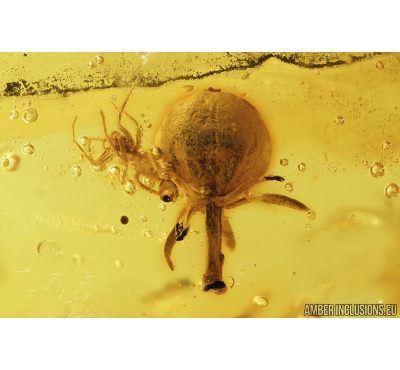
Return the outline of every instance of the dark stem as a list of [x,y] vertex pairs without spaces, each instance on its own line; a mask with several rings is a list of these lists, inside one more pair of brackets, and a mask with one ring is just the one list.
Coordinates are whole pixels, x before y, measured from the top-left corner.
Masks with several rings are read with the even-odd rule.
[[215,203],[210,203],[206,205],[206,222],[207,242],[206,265],[206,273],[203,275],[204,291],[214,290],[217,293],[225,293],[226,289],[226,286],[222,279],[222,268],[224,257],[221,251],[222,237],[222,207],[217,206]]

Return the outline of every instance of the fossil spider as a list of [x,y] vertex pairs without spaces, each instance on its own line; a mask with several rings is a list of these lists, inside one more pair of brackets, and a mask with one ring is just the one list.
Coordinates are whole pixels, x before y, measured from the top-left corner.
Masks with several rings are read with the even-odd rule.
[[[150,184],[145,184],[140,180],[140,176],[146,175],[151,184],[150,178],[157,176],[151,170],[151,161],[147,152],[141,150],[142,138],[142,129],[140,124],[129,114],[124,109],[133,91],[136,87],[141,78],[140,74],[136,79],[120,109],[112,102],[118,113],[117,118],[117,124],[119,131],[113,131],[110,135],[107,131],[105,116],[100,108],[100,116],[105,137],[102,141],[103,151],[98,157],[94,157],[92,150],[92,143],[93,139],[87,138],[87,150],[84,149],[80,143],[76,140],[75,131],[75,124],[78,117],[76,116],[72,124],[72,128],[73,142],[77,145],[83,156],[91,165],[93,169],[104,169],[106,165],[114,159],[121,165],[121,169],[117,166],[110,166],[108,171],[110,176],[116,179],[125,193],[132,194],[135,192],[135,184],[138,184],[141,188],[156,194],[159,194],[148,186]],[[136,127],[136,135],[134,140],[128,129],[121,125],[121,117],[123,113]],[[133,163],[135,167],[134,175],[135,183],[130,178],[128,178],[128,167],[129,163]]]
[[227,289],[222,277],[222,268],[224,257],[221,251],[222,235],[226,236],[230,245],[234,245],[234,237],[228,221],[223,215],[223,209],[233,208],[251,202],[260,202],[285,206],[306,212],[310,209],[299,201],[283,195],[267,193],[256,197],[249,196],[248,191],[255,184],[269,180],[284,181],[281,176],[264,176],[270,164],[271,150],[271,140],[265,125],[256,109],[245,100],[232,94],[209,88],[209,90],[195,93],[182,99],[169,110],[157,132],[154,146],[149,150],[161,182],[159,188],[160,198],[165,202],[175,201],[179,196],[183,196],[185,204],[178,216],[177,221],[167,238],[164,248],[164,255],[170,269],[175,270],[171,258],[171,252],[176,242],[184,239],[188,233],[190,217],[197,211],[205,212],[205,222],[207,237],[206,270],[203,276],[203,290],[224,293]]

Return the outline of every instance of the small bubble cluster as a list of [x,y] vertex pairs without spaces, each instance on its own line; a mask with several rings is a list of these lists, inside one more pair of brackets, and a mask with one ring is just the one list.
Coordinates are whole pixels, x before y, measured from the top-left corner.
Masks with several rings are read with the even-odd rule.
[[387,198],[391,199],[397,196],[398,196],[399,192],[399,187],[398,185],[394,183],[391,183],[385,186],[384,192]]
[[287,166],[289,162],[288,159],[284,158],[280,160],[280,164],[283,166]]
[[36,110],[32,108],[27,108],[22,112],[22,116],[21,116],[25,123],[32,123],[36,121],[38,117],[38,114]]
[[373,177],[378,178],[383,176],[385,172],[385,168],[384,168],[383,164],[382,164],[378,162],[373,162],[370,166],[370,173]]
[[342,116],[338,116],[334,119],[334,123],[338,125],[340,125],[344,124],[344,118]]
[[257,306],[264,307],[268,306],[269,302],[267,298],[263,296],[257,296],[253,298],[253,303],[257,305]]

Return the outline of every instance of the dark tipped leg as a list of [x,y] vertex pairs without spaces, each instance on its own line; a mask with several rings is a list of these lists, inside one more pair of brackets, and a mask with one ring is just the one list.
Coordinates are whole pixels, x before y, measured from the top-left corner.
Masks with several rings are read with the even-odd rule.
[[224,256],[221,252],[222,236],[222,207],[216,206],[214,202],[206,205],[206,221],[207,243],[206,266],[206,272],[203,276],[204,291],[208,291],[211,290],[218,294],[226,293],[227,288],[222,279],[222,268]]

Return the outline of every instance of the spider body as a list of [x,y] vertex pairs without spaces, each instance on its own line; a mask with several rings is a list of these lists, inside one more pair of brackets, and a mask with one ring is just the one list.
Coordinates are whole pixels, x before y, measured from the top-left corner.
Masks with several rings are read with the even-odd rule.
[[[109,135],[107,131],[105,115],[101,109],[100,112],[101,120],[105,137],[102,142],[103,147],[103,151],[98,157],[94,157],[92,153],[91,142],[92,138],[88,140],[87,149],[84,149],[80,143],[76,140],[75,131],[76,116],[73,122],[72,127],[73,140],[81,152],[83,156],[91,165],[93,169],[103,170],[109,162],[115,159],[122,167],[112,166],[109,168],[108,175],[117,180],[124,192],[130,195],[135,192],[135,184],[148,191],[156,194],[158,193],[145,184],[140,180],[140,175],[148,179],[148,182],[155,183],[149,179],[155,179],[155,172],[152,168],[151,159],[146,152],[140,150],[142,139],[142,127],[135,119],[124,110],[129,98],[140,79],[139,75],[124,101],[120,109],[112,102],[118,113],[117,118],[117,124],[119,131],[114,131]],[[136,135],[134,139],[128,129],[123,126],[121,122],[123,113],[136,128]],[[135,183],[128,178],[128,169],[129,163],[135,167],[134,174]]]

